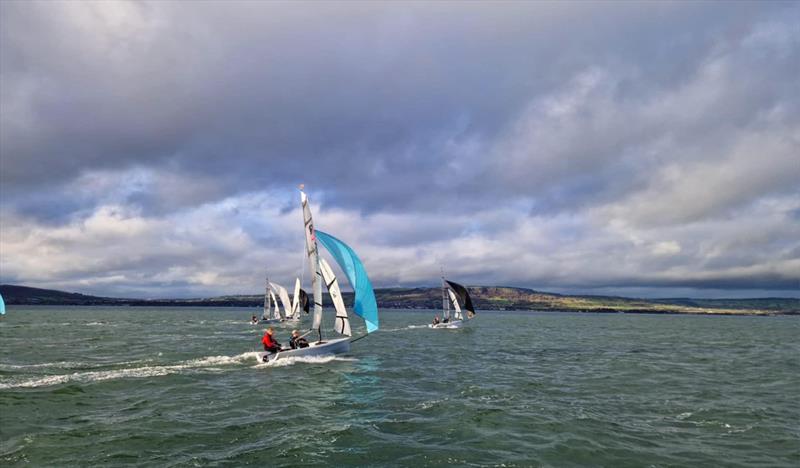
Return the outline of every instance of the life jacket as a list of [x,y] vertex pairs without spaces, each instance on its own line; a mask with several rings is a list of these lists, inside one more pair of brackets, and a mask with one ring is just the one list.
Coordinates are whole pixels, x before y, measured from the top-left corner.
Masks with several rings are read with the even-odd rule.
[[273,337],[267,333],[265,333],[262,339],[262,343],[263,343],[265,347],[277,347],[277,344]]

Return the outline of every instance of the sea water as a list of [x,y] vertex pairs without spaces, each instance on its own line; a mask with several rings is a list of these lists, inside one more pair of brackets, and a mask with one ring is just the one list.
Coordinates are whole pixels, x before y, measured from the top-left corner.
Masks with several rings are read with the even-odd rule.
[[[0,324],[0,464],[4,466],[362,466],[366,465],[407,466],[800,466],[800,317],[751,317],[513,312],[483,312],[464,330],[431,330],[425,326],[436,312],[381,310],[381,330],[353,344],[349,355],[259,363],[255,355],[264,326],[247,324],[255,309],[209,308],[10,307]],[[275,327],[279,341],[287,343],[291,325]],[[355,333],[364,331],[356,318]]]

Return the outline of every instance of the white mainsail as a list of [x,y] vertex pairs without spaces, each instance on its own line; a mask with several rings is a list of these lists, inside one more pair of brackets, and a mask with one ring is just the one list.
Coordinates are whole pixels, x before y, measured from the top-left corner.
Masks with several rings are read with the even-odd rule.
[[332,269],[328,263],[324,258],[320,258],[320,269],[324,280],[330,295],[336,311],[336,316],[334,324],[334,330],[343,335],[352,336],[350,324],[345,306],[343,302],[338,281]]
[[[288,291],[282,286],[272,282],[270,282],[270,286],[274,292],[277,292],[283,306],[284,313],[280,315],[287,318],[291,316],[291,309],[292,305],[289,298]],[[276,305],[277,308],[277,302]]]
[[457,298],[454,292],[450,288],[446,288],[454,308],[454,318],[457,320],[462,320],[462,314],[461,307],[459,306]]
[[311,213],[307,196],[301,186],[301,202],[303,210],[304,226],[306,245],[306,251],[309,261],[309,268],[312,284],[314,307],[314,311],[312,329],[317,329],[321,337],[322,305],[321,275],[320,270],[318,250],[315,232]]

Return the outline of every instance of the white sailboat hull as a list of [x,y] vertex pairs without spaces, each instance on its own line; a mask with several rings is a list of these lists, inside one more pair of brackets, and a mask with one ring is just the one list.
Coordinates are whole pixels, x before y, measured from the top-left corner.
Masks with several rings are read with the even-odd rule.
[[350,337],[345,337],[319,342],[313,342],[309,343],[309,347],[305,348],[291,349],[274,353],[262,352],[258,353],[258,359],[263,362],[267,362],[265,358],[270,362],[281,359],[293,357],[297,357],[320,356],[347,353],[350,349]]
[[263,318],[260,322],[260,323],[265,324],[275,324],[283,322],[281,321],[283,320],[279,319],[275,318],[277,319],[270,319],[264,320]]
[[456,329],[464,327],[467,324],[462,320],[455,320],[447,323],[429,324],[428,327],[434,329]]

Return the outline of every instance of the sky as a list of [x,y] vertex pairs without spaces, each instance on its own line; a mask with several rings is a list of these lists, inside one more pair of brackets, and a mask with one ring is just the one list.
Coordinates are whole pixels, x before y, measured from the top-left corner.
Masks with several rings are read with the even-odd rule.
[[553,292],[651,297],[800,297],[800,2],[178,2],[160,1],[46,2],[0,1],[0,282],[99,295],[129,297],[196,297],[261,292],[266,277],[289,286],[303,272],[303,236],[298,184],[306,184],[317,228],[341,238],[360,255],[376,287],[437,286],[442,269],[449,279],[466,284],[518,286]]

